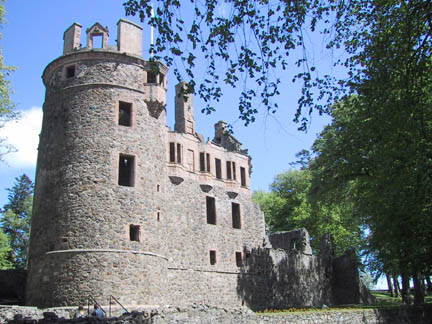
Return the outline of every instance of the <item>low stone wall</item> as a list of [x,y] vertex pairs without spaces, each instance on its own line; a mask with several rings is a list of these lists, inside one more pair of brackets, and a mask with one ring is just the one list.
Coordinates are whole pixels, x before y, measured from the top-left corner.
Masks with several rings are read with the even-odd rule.
[[[300,312],[289,314],[264,314],[254,313],[247,308],[235,309],[228,309],[211,307],[204,305],[195,305],[187,308],[168,307],[161,309],[156,309],[140,312],[136,311],[125,316],[98,320],[92,317],[74,320],[69,318],[74,308],[39,309],[32,307],[6,307],[0,306],[0,324],[30,324],[83,323],[148,324],[212,324],[216,323],[251,324],[287,324],[303,324],[307,323],[320,324],[336,323],[363,324],[432,324],[432,304],[421,307],[405,307],[385,309],[339,310],[341,311],[328,310],[305,312]],[[31,322],[30,318],[35,319]]]

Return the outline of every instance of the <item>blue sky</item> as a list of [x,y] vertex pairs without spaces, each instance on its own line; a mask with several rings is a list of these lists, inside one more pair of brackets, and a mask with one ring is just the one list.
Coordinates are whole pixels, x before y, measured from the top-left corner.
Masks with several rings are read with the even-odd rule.
[[[5,189],[13,186],[14,178],[24,173],[34,179],[38,139],[45,91],[41,78],[43,70],[47,64],[62,54],[64,32],[74,21],[82,24],[84,30],[97,21],[110,29],[109,45],[114,45],[116,36],[116,23],[121,18],[129,19],[142,25],[136,17],[125,17],[122,0],[68,0],[58,1],[36,0],[6,0],[6,23],[1,30],[3,37],[0,43],[6,64],[19,68],[9,77],[14,91],[12,98],[22,115],[21,120],[7,125],[0,132],[0,136],[7,136],[10,142],[16,146],[19,151],[6,157],[7,165],[0,162],[0,207],[7,201],[7,193]],[[195,97],[195,115],[197,131],[207,137],[213,138],[215,123],[221,119],[233,124],[235,135],[249,151],[253,163],[252,190],[267,190],[275,175],[288,169],[290,162],[295,160],[295,153],[310,147],[316,135],[328,121],[328,117],[314,117],[308,133],[298,132],[296,124],[292,122],[299,93],[299,87],[291,83],[292,71],[276,71],[282,79],[281,96],[277,99],[280,109],[275,115],[259,114],[256,122],[246,128],[238,118],[237,102],[238,94],[232,90],[226,90],[225,95],[221,102],[215,104],[217,112],[209,116],[201,114],[200,109],[206,105],[199,98]],[[167,111],[167,123],[171,128],[174,124],[174,88],[176,81],[171,72],[168,76]],[[143,38],[144,57],[148,57],[147,51],[149,47],[150,29],[144,25]],[[85,32],[80,41],[85,44]]]

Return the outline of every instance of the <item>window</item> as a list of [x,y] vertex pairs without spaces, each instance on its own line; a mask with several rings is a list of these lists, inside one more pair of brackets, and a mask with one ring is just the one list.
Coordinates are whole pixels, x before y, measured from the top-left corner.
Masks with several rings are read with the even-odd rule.
[[162,85],[164,84],[164,75],[163,74],[159,74],[159,84]]
[[170,162],[174,162],[176,161],[175,158],[175,143],[171,142],[170,143]]
[[150,71],[148,71],[147,74],[147,83],[149,83],[153,84],[157,83],[157,74]]
[[206,153],[207,170],[207,172],[210,172],[210,154],[208,153]]
[[216,225],[216,215],[215,198],[207,196],[206,199],[206,207],[207,219],[207,223],[210,224]]
[[118,121],[118,124],[122,126],[129,126],[129,128],[132,124],[132,104],[130,103],[119,101]]
[[66,68],[66,72],[65,74],[66,78],[73,78],[75,75],[75,65],[70,65],[72,66],[67,66]]
[[205,153],[201,152],[200,155],[200,170],[201,172],[205,172],[206,171],[205,168]]
[[241,167],[240,166],[241,178],[241,186],[246,186],[246,174],[245,170],[246,172],[245,168]]
[[230,160],[229,162],[228,160],[226,163],[226,178],[228,179],[232,179],[231,164]]
[[232,164],[232,168],[233,180],[236,180],[236,166],[235,162],[231,162]]
[[210,250],[209,253],[210,261],[210,265],[215,265],[216,263],[216,251],[214,250]]
[[134,156],[127,155],[123,154],[120,154],[119,159],[119,167],[118,180],[118,184],[122,186],[126,186],[133,187],[134,185],[134,168],[135,160]]
[[103,35],[101,34],[93,34],[92,36],[91,34],[92,42],[92,48],[103,48]]
[[181,144],[177,143],[177,163],[181,163],[182,159],[181,161]]
[[242,258],[242,253],[240,252],[235,252],[236,263],[237,267],[241,267],[243,265]]
[[236,203],[232,203],[232,224],[233,228],[237,229],[241,229],[241,222],[240,209],[240,205]]
[[138,225],[133,225],[131,224],[129,228],[129,233],[130,241],[133,241],[140,242],[140,226]]
[[201,152],[200,155],[200,171],[203,172],[210,172],[210,154],[208,153]]
[[216,178],[219,179],[223,178],[222,177],[221,172],[222,174],[221,169],[221,160],[216,158],[215,159],[216,174]]
[[157,211],[157,221],[160,222],[160,211]]

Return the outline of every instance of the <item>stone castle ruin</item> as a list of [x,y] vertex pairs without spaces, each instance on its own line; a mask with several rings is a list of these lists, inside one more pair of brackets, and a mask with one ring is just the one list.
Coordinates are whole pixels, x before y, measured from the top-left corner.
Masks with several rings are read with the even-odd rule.
[[[130,21],[119,19],[116,46],[108,45],[108,29],[97,22],[86,30],[87,46],[81,47],[81,25],[75,22],[64,32],[64,54],[51,62],[42,73],[46,89],[43,123],[40,139],[32,222],[26,297],[28,305],[43,307],[86,304],[90,296],[105,305],[110,296],[114,296],[124,305],[187,305],[198,303],[228,307],[246,306],[256,309],[275,307],[332,305],[337,302],[362,302],[362,297],[356,264],[349,255],[335,264],[328,240],[323,240],[320,256],[314,255],[310,247],[308,233],[304,230],[266,235],[263,213],[251,200],[250,180],[251,158],[240,142],[227,132],[225,122],[217,122],[213,140],[206,140],[195,132],[193,95],[184,93],[185,83],[176,85],[174,131],[166,125],[166,111],[167,67],[159,62],[148,61],[142,58],[142,28]],[[96,38],[102,39],[102,47],[94,48]]]

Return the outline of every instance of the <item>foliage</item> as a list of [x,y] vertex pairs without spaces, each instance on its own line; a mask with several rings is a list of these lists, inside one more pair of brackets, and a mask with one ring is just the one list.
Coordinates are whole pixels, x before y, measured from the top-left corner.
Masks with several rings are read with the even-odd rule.
[[338,205],[328,206],[318,201],[311,199],[309,192],[311,185],[311,172],[307,169],[301,170],[291,170],[277,175],[270,187],[271,191],[269,193],[261,192],[255,192],[253,198],[263,211],[265,215],[267,226],[271,232],[292,230],[298,228],[306,228],[311,236],[312,242],[312,246],[317,250],[320,238],[326,233],[330,233],[333,239],[334,251],[338,255],[353,247],[360,250],[361,233],[359,223],[353,216],[349,205],[342,202]]
[[0,230],[0,270],[4,270],[12,268],[12,264],[8,259],[9,253],[11,249],[9,245],[8,237],[7,236],[4,232]]
[[13,265],[16,268],[25,268],[27,264],[27,257],[32,207],[34,186],[31,180],[24,174],[16,179],[15,185],[9,189],[8,201],[1,210],[0,227],[7,236],[10,248],[8,259]]
[[[0,128],[4,127],[6,122],[17,117],[17,113],[13,110],[14,106],[11,101],[9,95],[11,91],[10,84],[7,78],[11,72],[15,70],[14,67],[5,65],[2,54],[0,48]],[[0,162],[5,155],[16,150],[11,146],[11,145],[7,143],[6,139],[0,137]],[[4,2],[6,0],[0,0],[0,28],[4,21],[4,17],[5,13]],[[1,33],[0,38],[1,40]]]

